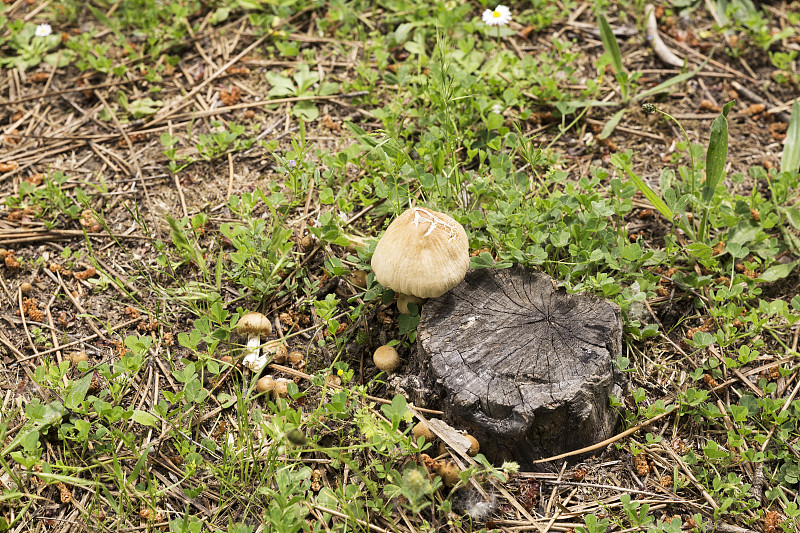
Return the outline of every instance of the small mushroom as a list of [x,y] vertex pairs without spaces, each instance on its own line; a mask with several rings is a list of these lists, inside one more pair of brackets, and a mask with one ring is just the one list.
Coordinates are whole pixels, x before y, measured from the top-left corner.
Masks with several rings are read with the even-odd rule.
[[83,351],[78,352],[74,352],[69,355],[69,360],[73,366],[77,366],[81,362],[88,361],[88,355]]
[[367,286],[368,277],[366,272],[362,270],[353,270],[347,280],[353,285],[358,288],[365,289]]
[[327,376],[326,377],[325,382],[326,386],[331,387],[337,387],[341,386],[342,382],[341,378],[337,375],[335,374],[331,374]]
[[285,344],[281,341],[275,341],[274,340],[275,344],[270,344],[269,348],[274,351],[272,362],[278,364],[283,365],[287,362],[288,358],[288,350]]
[[22,294],[26,295],[30,294],[33,289],[33,287],[31,283],[27,282],[23,282],[20,286],[20,291],[21,289]]
[[424,437],[427,442],[433,441],[435,437],[433,433],[430,429],[425,423],[420,421],[412,428],[412,433],[416,442],[420,437]]
[[385,345],[378,348],[373,355],[373,360],[376,367],[383,371],[392,372],[400,366],[400,359],[394,347]]
[[259,393],[269,393],[273,391],[276,386],[276,381],[272,376],[268,375],[262,377],[257,381],[256,388]]
[[[391,223],[377,245],[371,261],[371,266],[379,283],[399,294],[421,298],[437,298],[463,281],[469,265],[469,242],[464,228],[450,216],[425,208],[415,207],[405,211]],[[398,308],[403,312],[400,306],[404,305],[407,313],[407,298],[402,299],[398,297]]]
[[459,474],[460,470],[458,468],[453,462],[445,460],[437,461],[435,469],[436,473],[441,477],[445,486],[451,487],[455,485],[460,481]]
[[462,435],[470,442],[470,446],[467,451],[467,453],[470,457],[474,457],[478,453],[480,449],[480,445],[476,438],[468,434]]
[[247,340],[246,347],[244,351],[245,355],[242,364],[255,372],[260,371],[266,364],[267,358],[262,355],[259,348],[262,336],[266,337],[270,335],[272,331],[272,327],[269,321],[263,314],[256,312],[248,312],[239,319],[237,326],[237,331],[241,334],[247,335]]
[[274,388],[272,392],[274,399],[283,398],[288,398],[288,385],[290,382],[290,380],[283,378],[278,378],[275,382]]
[[304,357],[302,353],[297,351],[293,351],[288,354],[288,360],[291,365],[295,368],[300,369],[305,366]]

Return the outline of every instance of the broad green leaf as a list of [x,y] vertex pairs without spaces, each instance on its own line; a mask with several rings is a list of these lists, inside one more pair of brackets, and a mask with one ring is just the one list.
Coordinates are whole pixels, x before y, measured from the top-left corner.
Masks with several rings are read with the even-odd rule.
[[706,203],[711,201],[717,185],[721,182],[724,175],[724,168],[728,150],[728,131],[727,116],[735,101],[731,101],[724,105],[721,113],[714,121],[712,125],[710,139],[706,157],[706,179],[702,194],[703,199]]
[[131,419],[136,422],[143,425],[150,426],[156,426],[156,418],[151,414],[145,411],[139,410],[134,410]]
[[625,171],[637,187],[650,202],[660,213],[671,221],[675,219],[675,215],[669,207],[658,194],[637,175],[633,171],[628,162],[621,154],[612,154],[611,159],[612,163],[619,169]]
[[605,125],[602,131],[598,137],[600,139],[605,139],[612,133],[619,123],[625,112],[627,108],[623,108],[616,112],[612,117]]
[[781,160],[781,172],[787,171],[796,172],[800,166],[800,105],[797,98],[793,104],[789,127],[786,134],[786,138]]
[[292,114],[297,117],[301,118],[307,122],[315,121],[319,115],[319,110],[313,101],[302,101],[295,104],[292,108]]
[[759,278],[762,281],[771,282],[785,278],[790,275],[799,262],[797,260],[789,263],[773,266],[767,269]]
[[793,206],[784,209],[786,217],[789,222],[795,229],[800,230],[800,208]]
[[605,16],[601,14],[598,19],[600,35],[605,49],[610,56],[616,74],[620,74],[624,72],[622,65],[621,53],[615,36]]
[[86,376],[75,382],[73,382],[72,386],[64,398],[64,404],[67,409],[76,409],[83,402],[90,387],[93,376],[93,372],[89,372]]
[[287,77],[277,73],[267,72],[266,75],[267,80],[272,86],[268,93],[271,96],[294,96],[296,93],[296,89],[294,83]]

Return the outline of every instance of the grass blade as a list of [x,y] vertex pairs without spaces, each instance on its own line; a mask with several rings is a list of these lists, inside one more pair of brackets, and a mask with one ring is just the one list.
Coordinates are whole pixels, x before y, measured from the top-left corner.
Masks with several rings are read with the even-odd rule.
[[677,75],[652,88],[637,94],[633,98],[634,102],[653,95],[665,92],[672,87],[690,79],[696,75],[706,64],[710,58],[708,58],[694,70]]
[[702,194],[703,202],[709,202],[713,197],[714,191],[723,178],[725,162],[727,157],[728,147],[728,133],[727,116],[735,101],[731,101],[723,106],[722,112],[714,121],[712,125],[708,149],[706,156],[706,179]]
[[619,123],[627,108],[623,108],[613,115],[611,119],[606,123],[602,131],[598,137],[598,139],[604,139],[608,137],[614,130]]
[[800,166],[800,105],[797,98],[793,104],[789,127],[786,134],[786,140],[781,160],[781,172],[789,171],[792,172],[797,171]]
[[624,72],[622,65],[621,54],[619,46],[615,36],[605,16],[601,14],[598,17],[600,35],[605,49],[611,57],[616,76]]
[[616,167],[625,171],[640,191],[661,214],[671,221],[674,221],[674,213],[659,195],[633,171],[627,159],[620,154],[612,154],[611,161]]

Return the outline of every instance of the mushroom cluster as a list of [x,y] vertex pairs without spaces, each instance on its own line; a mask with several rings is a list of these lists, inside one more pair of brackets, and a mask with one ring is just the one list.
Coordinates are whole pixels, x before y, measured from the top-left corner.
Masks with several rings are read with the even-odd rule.
[[391,223],[377,245],[370,264],[380,284],[398,293],[398,310],[408,314],[408,302],[422,303],[422,299],[438,297],[457,285],[464,279],[470,262],[468,239],[464,228],[450,216],[423,207],[414,207],[405,211]]

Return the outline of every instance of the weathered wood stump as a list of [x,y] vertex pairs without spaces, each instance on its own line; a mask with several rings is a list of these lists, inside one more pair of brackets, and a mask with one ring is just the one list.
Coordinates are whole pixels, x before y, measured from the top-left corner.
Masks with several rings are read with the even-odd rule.
[[621,351],[621,321],[618,307],[613,303],[582,294],[569,295],[557,289],[549,276],[520,267],[504,270],[470,270],[463,282],[440,298],[432,299],[425,304],[418,330],[419,348],[417,365],[431,389],[438,393],[446,419],[455,426],[466,429],[478,438],[483,453],[492,461],[514,460],[531,469],[533,460],[588,446],[611,436],[617,421],[617,412],[610,407],[609,395],[613,393],[619,396],[625,388],[625,379],[617,369],[616,360]]

